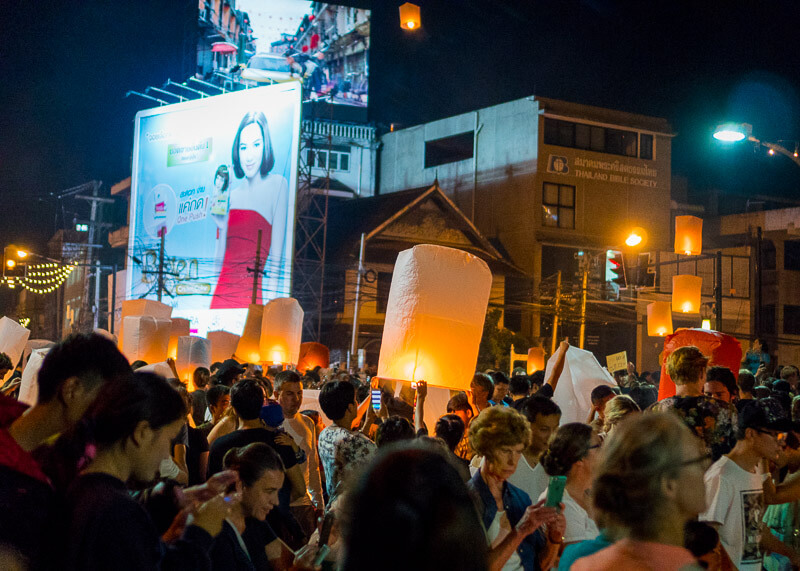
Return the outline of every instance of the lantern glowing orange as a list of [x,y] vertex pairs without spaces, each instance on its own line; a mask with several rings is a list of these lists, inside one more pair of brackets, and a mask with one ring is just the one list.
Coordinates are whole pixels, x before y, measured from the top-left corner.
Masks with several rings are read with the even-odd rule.
[[702,283],[702,278],[698,276],[688,275],[674,275],[673,280],[672,303],[672,311],[679,313],[696,313],[700,312]]
[[261,328],[264,306],[257,304],[250,304],[248,311],[243,332],[238,342],[234,356],[235,359],[243,363],[260,363],[261,359],[259,343],[261,332]]
[[662,337],[673,333],[672,315],[672,311],[670,302],[662,301],[656,301],[647,305],[647,324],[648,336],[658,337]]
[[540,370],[544,370],[545,366],[545,352],[543,348],[539,347],[529,348],[527,362],[527,374],[530,375],[535,372]]
[[420,28],[421,24],[420,7],[410,2],[407,2],[400,6],[399,5],[400,22],[401,28],[408,30],[415,30]]
[[[399,254],[395,266],[388,301],[378,367],[378,377],[408,381],[426,380],[429,385],[468,391],[475,368],[492,281],[491,273],[485,261],[464,251],[428,244],[416,246]],[[453,285],[458,284],[456,295]]]
[[330,352],[328,347],[320,343],[312,342],[301,343],[299,358],[297,365],[297,369],[301,374],[316,367],[328,368],[330,359]]
[[210,367],[211,361],[211,344],[208,339],[195,336],[182,336],[178,338],[177,351],[176,366],[181,381],[185,382],[189,384],[189,390],[194,390],[193,378],[194,370],[199,367]]
[[190,328],[190,320],[179,318],[171,318],[172,326],[168,349],[168,358],[177,359],[178,349],[178,339],[183,336],[190,336],[191,333]]
[[690,255],[700,255],[702,251],[702,232],[703,220],[694,216],[676,216],[675,221],[675,238],[674,247],[675,253]]
[[123,319],[122,352],[131,362],[139,360],[152,364],[164,361],[167,357],[167,353],[172,324],[169,318],[160,318],[147,315],[140,315],[136,316],[128,316]]
[[295,364],[299,361],[300,346],[304,313],[297,300],[293,298],[277,298],[270,301],[264,306],[259,347],[262,361],[274,364]]
[[211,344],[211,362],[220,362],[232,358],[236,350],[240,337],[230,332],[220,330],[218,331],[212,331],[207,334],[207,338]]

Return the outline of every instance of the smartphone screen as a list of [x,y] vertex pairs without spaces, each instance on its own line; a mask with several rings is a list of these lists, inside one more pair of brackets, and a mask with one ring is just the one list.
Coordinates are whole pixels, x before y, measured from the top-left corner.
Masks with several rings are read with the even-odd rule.
[[562,501],[564,489],[566,484],[566,476],[552,476],[549,480],[546,499],[545,503],[545,507],[553,507],[557,508]]
[[380,409],[381,405],[381,389],[371,389],[371,400],[372,406],[376,411]]

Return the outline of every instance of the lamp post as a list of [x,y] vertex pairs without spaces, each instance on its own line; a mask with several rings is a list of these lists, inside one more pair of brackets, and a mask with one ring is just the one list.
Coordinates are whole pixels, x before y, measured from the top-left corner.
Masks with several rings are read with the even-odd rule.
[[787,157],[800,167],[800,153],[797,146],[791,151],[780,144],[761,140],[753,136],[752,131],[752,125],[745,123],[725,123],[717,127],[713,135],[714,138],[724,143],[734,143],[743,141],[747,141],[756,145],[763,146],[769,149],[769,154],[772,155],[779,153]]

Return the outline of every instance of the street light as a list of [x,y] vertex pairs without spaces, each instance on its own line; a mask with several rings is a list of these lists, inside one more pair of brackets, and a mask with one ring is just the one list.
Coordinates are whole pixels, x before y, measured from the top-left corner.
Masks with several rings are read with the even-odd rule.
[[646,231],[640,227],[636,227],[631,230],[629,234],[625,240],[625,244],[629,247],[643,246],[646,241],[647,236]]
[[714,138],[722,142],[729,143],[740,142],[746,139],[748,142],[766,147],[769,155],[774,156],[775,153],[779,153],[789,158],[800,167],[800,158],[797,145],[795,145],[793,152],[778,143],[774,143],[760,140],[752,135],[752,125],[745,123],[726,123],[718,126],[713,134]]

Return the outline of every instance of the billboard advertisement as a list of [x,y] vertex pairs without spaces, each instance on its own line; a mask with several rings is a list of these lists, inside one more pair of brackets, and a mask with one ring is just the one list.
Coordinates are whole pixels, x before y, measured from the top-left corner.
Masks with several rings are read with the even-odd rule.
[[174,307],[173,316],[191,319],[192,330],[203,336],[207,331],[221,329],[241,334],[249,304],[254,298],[256,303],[290,295],[300,123],[301,85],[294,81],[171,105],[140,112],[135,119],[127,282],[128,299],[158,299],[160,250],[163,235],[162,301]]

